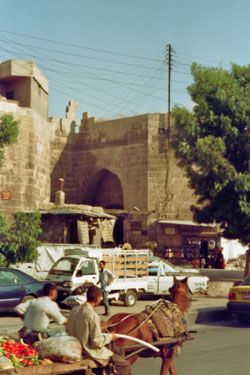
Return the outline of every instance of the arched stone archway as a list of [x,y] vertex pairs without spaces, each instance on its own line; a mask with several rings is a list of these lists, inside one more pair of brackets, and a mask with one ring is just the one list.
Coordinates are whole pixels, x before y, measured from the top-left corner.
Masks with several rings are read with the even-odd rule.
[[101,206],[105,208],[116,208],[123,209],[124,205],[123,200],[123,192],[121,183],[118,177],[114,174],[106,169],[103,169],[97,173],[92,179],[88,187],[82,203],[91,205],[96,206]]
[[[123,196],[123,192],[121,183],[118,177],[114,174],[106,169],[101,169],[92,179],[88,187],[82,203],[91,205],[96,206],[101,206],[104,208],[109,208],[124,209]],[[116,243],[123,243],[123,217],[118,217],[115,224],[114,231],[114,239]]]

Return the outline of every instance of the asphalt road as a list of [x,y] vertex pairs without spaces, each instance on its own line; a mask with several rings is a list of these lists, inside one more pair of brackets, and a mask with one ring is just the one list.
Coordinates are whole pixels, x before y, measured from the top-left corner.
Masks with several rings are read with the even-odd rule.
[[[250,326],[242,326],[235,320],[225,322],[207,325],[202,325],[194,324],[188,328],[197,330],[198,332],[194,340],[184,343],[183,350],[179,357],[175,359],[176,370],[178,375],[233,375],[238,374],[245,375],[249,375],[249,359],[250,337]],[[132,375],[155,375],[159,374],[161,364],[160,359],[138,359],[132,369]],[[13,314],[0,313],[0,335],[7,334],[15,332],[22,327],[22,321]],[[138,301],[135,307],[127,308],[120,304],[112,305],[112,314],[119,312],[135,312],[142,311],[145,305],[151,301]],[[208,302],[211,304],[212,299],[199,299],[199,305],[207,307]],[[103,306],[99,306],[96,311],[101,315],[104,309]],[[216,299],[219,303],[221,299]],[[66,315],[69,313],[64,311]],[[226,303],[223,300],[222,304]]]
[[[238,374],[245,375],[249,375],[249,359],[250,337],[250,326],[242,326],[235,320],[231,321],[207,325],[194,325],[189,328],[198,330],[194,340],[184,343],[182,353],[175,360],[175,364],[178,375],[233,375]],[[138,359],[132,368],[132,375],[156,375],[160,373],[161,359]],[[21,320],[13,315],[9,314],[0,314],[0,330],[1,334],[15,331],[22,326]],[[112,306],[112,312],[123,310],[122,306]],[[136,310],[141,309],[145,302],[141,300]],[[98,310],[101,315],[102,307],[99,307]]]
[[[192,341],[184,343],[182,353],[175,360],[175,366],[178,375],[233,375],[237,374],[244,375],[249,375],[250,326],[241,327],[236,321],[231,321],[220,325],[200,326],[196,325],[198,332],[196,338]],[[138,359],[133,368],[133,375],[157,375],[160,371],[160,359]]]

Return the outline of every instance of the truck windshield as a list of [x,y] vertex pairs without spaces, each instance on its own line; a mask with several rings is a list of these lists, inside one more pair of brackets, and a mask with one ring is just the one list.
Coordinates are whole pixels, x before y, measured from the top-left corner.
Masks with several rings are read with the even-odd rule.
[[53,266],[49,272],[49,274],[68,275],[72,275],[79,261],[79,259],[66,257],[58,260]]

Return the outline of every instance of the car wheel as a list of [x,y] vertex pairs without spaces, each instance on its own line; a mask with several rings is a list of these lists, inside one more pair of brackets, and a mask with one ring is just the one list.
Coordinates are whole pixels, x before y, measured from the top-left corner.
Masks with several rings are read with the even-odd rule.
[[29,300],[35,299],[36,297],[31,295],[27,295],[23,297],[21,301],[21,303],[23,303]]
[[127,291],[124,297],[124,300],[125,306],[129,307],[134,306],[137,300],[137,294],[133,291]]

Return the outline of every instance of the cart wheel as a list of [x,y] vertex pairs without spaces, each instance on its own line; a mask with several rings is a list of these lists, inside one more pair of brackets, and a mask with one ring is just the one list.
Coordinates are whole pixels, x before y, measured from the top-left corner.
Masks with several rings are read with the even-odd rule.
[[134,306],[137,300],[137,294],[133,291],[127,291],[124,297],[124,300],[125,306],[129,307]]

